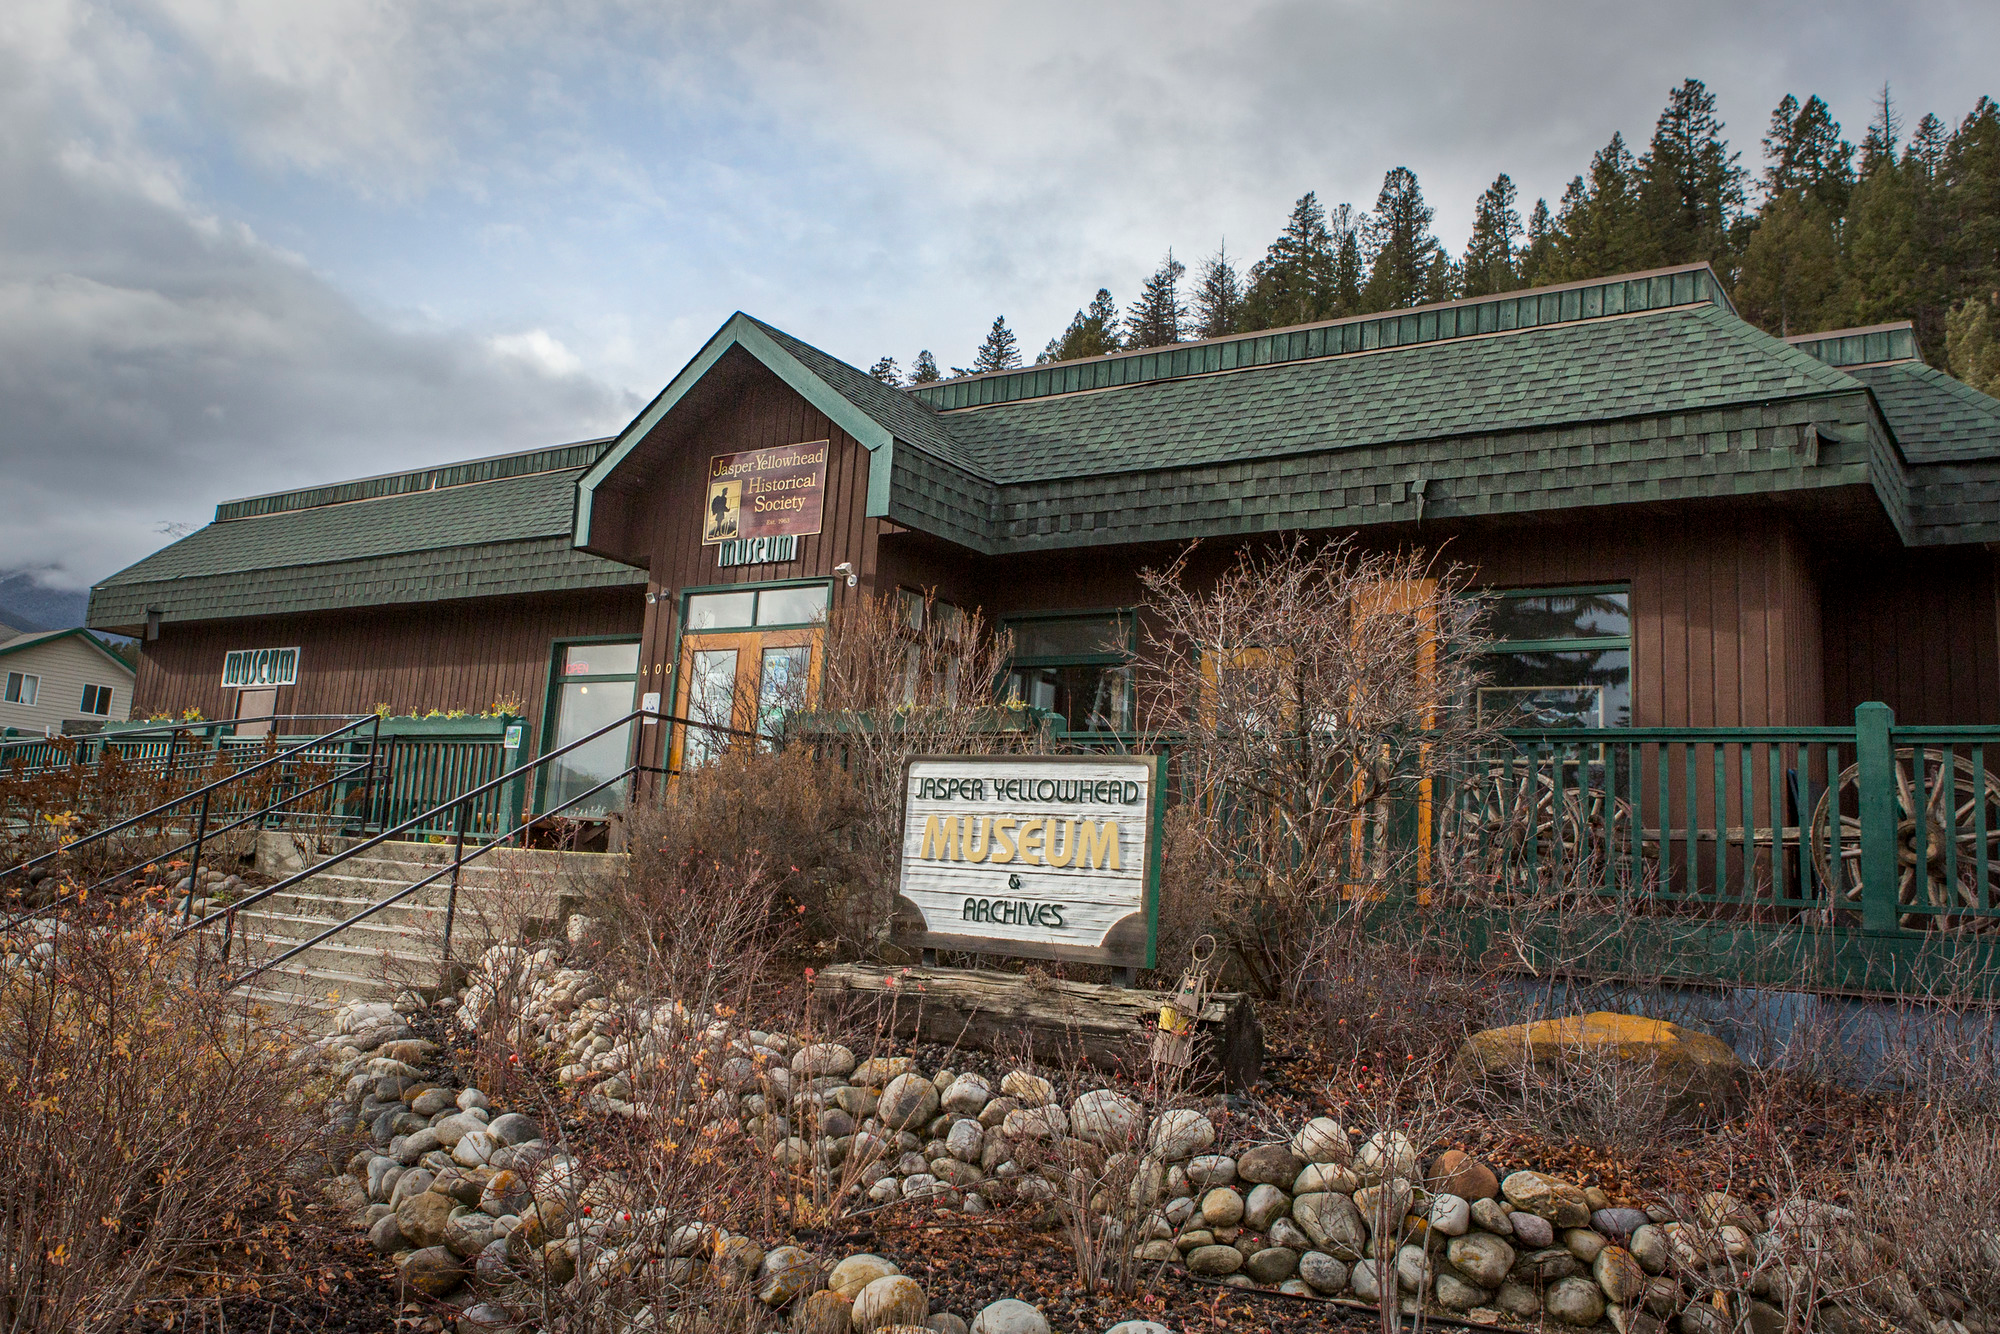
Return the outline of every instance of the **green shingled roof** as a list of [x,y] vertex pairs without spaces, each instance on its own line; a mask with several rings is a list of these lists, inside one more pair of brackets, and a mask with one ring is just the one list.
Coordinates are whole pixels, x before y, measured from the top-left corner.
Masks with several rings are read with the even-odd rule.
[[[209,619],[645,583],[644,572],[573,550],[569,538],[574,490],[581,466],[517,473],[517,468],[549,462],[552,451],[536,451],[479,462],[476,471],[490,480],[457,480],[465,471],[441,469],[264,498],[272,512],[221,519],[122,571],[92,589],[89,623],[104,628],[142,625],[149,607],[171,620]],[[402,490],[408,478],[448,474],[455,479],[423,489]],[[324,495],[374,489],[368,498],[327,500]],[[221,510],[237,514],[254,502],[231,502]],[[321,495],[316,505],[300,498]]]
[[2000,458],[2000,402],[1937,369],[1913,360],[1882,365],[1852,367],[1847,373],[1871,387],[1906,456],[1918,463]]
[[1733,403],[1853,390],[1846,376],[1765,336],[1714,305],[1697,306],[1539,328],[1491,337],[1432,343],[946,413],[952,432],[998,482],[1020,483],[1358,447],[1471,433],[1528,429],[1665,412],[1697,411]]

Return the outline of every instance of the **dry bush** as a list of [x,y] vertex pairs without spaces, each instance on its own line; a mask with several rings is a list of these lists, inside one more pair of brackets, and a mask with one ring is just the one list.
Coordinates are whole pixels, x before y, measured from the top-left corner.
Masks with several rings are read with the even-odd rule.
[[740,864],[758,862],[789,927],[799,927],[813,940],[855,940],[865,930],[873,864],[856,848],[865,814],[855,782],[836,766],[821,761],[804,745],[775,751],[737,745],[683,775],[661,803],[634,805],[625,816],[634,884],[656,885],[672,881],[689,862]]
[[1198,818],[1195,827],[1219,861],[1239,871],[1222,879],[1219,912],[1240,961],[1258,990],[1270,996],[1296,985],[1314,927],[1341,901],[1415,889],[1427,879],[1428,844],[1403,828],[1426,820],[1431,794],[1485,739],[1475,711],[1467,706],[1476,684],[1480,616],[1462,569],[1438,567],[1421,552],[1374,553],[1344,541],[1316,544],[1299,538],[1245,551],[1211,583],[1198,586],[1189,574],[1191,550],[1167,568],[1143,570],[1146,627],[1137,663],[1144,722],[1151,733],[1171,740],[1178,777]]
[[858,810],[851,846],[855,857],[855,884],[872,886],[872,901],[853,903],[850,917],[873,941],[887,932],[901,845],[905,762],[915,756],[1040,752],[1050,738],[1018,702],[1003,700],[998,693],[1002,670],[1012,651],[1012,635],[994,629],[978,610],[948,614],[931,598],[925,598],[918,628],[893,594],[861,597],[834,608],[823,629],[821,664],[814,682],[799,681],[784,707],[783,745],[809,747],[822,763],[846,773]]
[[1492,1025],[1497,1018],[1498,984],[1495,972],[1470,946],[1466,922],[1454,907],[1428,908],[1412,904],[1380,911],[1372,904],[1351,902],[1332,909],[1312,930],[1305,944],[1300,970],[1334,1056],[1351,1060],[1388,1055],[1398,1060],[1450,1056],[1470,1034]]
[[303,1067],[289,1062],[286,1042],[247,1001],[214,993],[215,967],[189,945],[168,946],[157,928],[114,928],[70,922],[54,935],[45,968],[0,975],[0,1143],[6,1146],[7,1168],[0,1172],[0,1329],[84,1331],[118,1326],[149,1291],[197,1275],[201,1254],[226,1240],[245,1215],[284,1187],[288,1165],[312,1144],[312,1124],[302,1107]]

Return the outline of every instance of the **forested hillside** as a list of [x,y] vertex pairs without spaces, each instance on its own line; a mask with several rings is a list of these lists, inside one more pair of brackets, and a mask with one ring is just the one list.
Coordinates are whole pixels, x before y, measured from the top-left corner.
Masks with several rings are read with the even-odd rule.
[[[1388,170],[1372,208],[1325,204],[1311,191],[1300,198],[1264,255],[1246,268],[1221,249],[1189,270],[1171,250],[1128,307],[1102,288],[1042,350],[1036,362],[1071,359],[1696,261],[1711,263],[1745,316],[1779,336],[1910,318],[1928,361],[1993,394],[2000,388],[2000,105],[1984,96],[1954,128],[1930,113],[1908,128],[1886,87],[1857,146],[1821,98],[1786,96],[1772,112],[1755,171],[1730,144],[1705,84],[1691,78],[1671,92],[1648,143],[1637,149],[1616,132],[1553,204],[1540,198],[1524,211],[1512,178],[1501,172],[1477,200],[1472,234],[1456,256],[1439,240],[1416,174],[1402,165]],[[1021,365],[1017,339],[1002,316],[994,320],[968,374]],[[942,374],[928,349],[914,361],[909,383],[935,380]],[[895,359],[885,356],[872,368],[879,379],[905,382]]]

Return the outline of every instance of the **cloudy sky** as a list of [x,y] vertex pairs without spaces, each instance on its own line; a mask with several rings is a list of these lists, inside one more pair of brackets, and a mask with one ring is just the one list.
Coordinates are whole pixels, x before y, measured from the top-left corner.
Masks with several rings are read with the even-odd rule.
[[32,567],[57,586],[87,585],[164,543],[163,528],[205,521],[217,499],[614,432],[739,307],[863,366],[882,353],[965,364],[992,317],[1003,312],[1032,353],[1102,284],[1126,302],[1169,245],[1191,262],[1219,244],[1254,259],[1302,191],[1367,206],[1392,165],[1417,171],[1448,246],[1462,246],[1473,199],[1498,170],[1551,201],[1615,128],[1643,143],[1670,87],[1689,74],[1707,80],[1750,166],[1771,107],[1785,92],[1823,94],[1856,139],[1885,79],[1911,123],[1927,109],[1954,121],[1994,85],[2000,5],[1531,3],[1076,3],[941,4],[640,0],[8,0],[0,6],[0,570]]

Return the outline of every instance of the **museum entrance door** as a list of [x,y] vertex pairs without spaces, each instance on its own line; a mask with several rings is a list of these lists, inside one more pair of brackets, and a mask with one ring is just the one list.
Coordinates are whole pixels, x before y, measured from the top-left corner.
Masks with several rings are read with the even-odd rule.
[[672,712],[688,722],[674,724],[667,769],[675,775],[706,763],[733,745],[745,744],[752,735],[771,736],[786,713],[808,705],[816,678],[819,629],[826,610],[828,589],[824,582],[688,595]]

